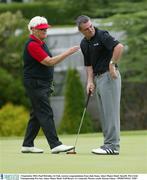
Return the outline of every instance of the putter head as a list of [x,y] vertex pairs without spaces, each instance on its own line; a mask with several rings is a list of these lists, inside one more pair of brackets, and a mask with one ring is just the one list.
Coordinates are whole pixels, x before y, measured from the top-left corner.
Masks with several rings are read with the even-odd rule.
[[74,151],[70,151],[66,152],[66,154],[76,154],[76,152]]
[[75,147],[74,148],[74,149],[70,151],[67,151],[66,154],[76,154]]

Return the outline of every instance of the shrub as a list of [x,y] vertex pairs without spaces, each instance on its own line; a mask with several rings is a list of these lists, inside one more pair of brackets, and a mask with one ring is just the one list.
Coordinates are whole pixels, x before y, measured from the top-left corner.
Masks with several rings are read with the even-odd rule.
[[32,18],[32,17],[37,15],[44,16],[48,19],[51,24],[61,25],[65,24],[75,24],[74,19],[78,16],[82,14],[86,14],[94,18],[105,18],[111,16],[115,14],[122,14],[133,13],[139,11],[146,10],[146,0],[144,0],[137,2],[137,1],[132,3],[132,0],[128,1],[124,1],[120,0],[119,2],[115,1],[113,2],[109,0],[80,0],[82,1],[74,0],[61,0],[47,1],[43,2],[42,0],[32,3],[11,3],[7,4],[1,3],[0,8],[0,13],[3,13],[8,11],[14,13],[16,13],[18,10],[22,12],[23,16],[28,19]]
[[[63,117],[61,121],[61,123],[59,127],[59,133],[68,133],[72,134],[73,133],[77,133],[77,131],[79,127],[80,121],[83,113],[84,105],[84,91],[81,83],[79,73],[78,74],[77,70],[73,70],[69,69],[67,75],[67,79],[65,89],[65,103]],[[88,132],[92,132],[93,130],[92,123],[90,118],[88,114],[86,113],[84,120],[83,126],[82,127],[81,132],[85,133]]]
[[49,23],[54,24],[68,24],[66,23],[70,22],[68,18],[72,18],[67,16],[67,13],[62,4],[63,3],[57,3],[49,2],[47,3],[16,3],[6,4],[1,4],[0,9],[0,13],[3,13],[8,11],[12,13],[17,13],[15,12],[20,11],[23,15],[25,18],[30,19],[33,17],[38,15],[46,17],[48,19]]
[[7,102],[12,102],[14,104],[22,104],[26,106],[27,107],[29,107],[29,102],[25,94],[25,92],[22,82],[22,80],[18,78],[15,78],[4,69],[1,69],[0,67],[0,75],[1,73],[0,82],[0,91],[1,97],[0,102],[0,106],[4,105]]
[[[0,32],[0,55],[1,59],[0,64],[0,92],[1,96],[0,101],[0,107],[4,105],[4,104],[8,102],[12,102],[14,104],[19,104],[27,106],[29,106],[29,103],[25,95],[24,86],[23,88],[22,79],[22,50],[23,48],[26,35],[24,28],[26,26],[26,22],[21,13],[17,11],[16,15],[9,12],[5,12],[5,13],[0,14],[0,25],[1,23]],[[16,30],[20,31],[17,35]]]
[[145,91],[145,90],[147,86],[147,82],[143,83],[139,83],[127,82],[123,81],[122,91],[121,106],[121,129],[124,130],[138,130],[142,129],[146,130],[147,128],[147,100],[146,102],[147,96],[147,91]]
[[0,136],[9,136],[13,135],[15,136],[19,136],[24,134],[24,131],[26,127],[26,125],[28,118],[28,113],[26,109],[22,106],[15,106],[10,103],[5,104],[0,110]]

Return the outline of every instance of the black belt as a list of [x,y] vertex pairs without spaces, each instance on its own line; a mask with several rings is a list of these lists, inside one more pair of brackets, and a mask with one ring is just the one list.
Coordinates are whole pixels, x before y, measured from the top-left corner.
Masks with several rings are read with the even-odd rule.
[[102,71],[95,73],[95,76],[99,76],[103,74],[109,70],[104,70],[106,71]]

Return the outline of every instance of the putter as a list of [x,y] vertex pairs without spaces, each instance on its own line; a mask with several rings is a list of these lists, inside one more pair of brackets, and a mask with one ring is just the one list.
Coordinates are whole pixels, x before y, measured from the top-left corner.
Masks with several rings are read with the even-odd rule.
[[69,151],[65,154],[76,154],[75,147],[76,149],[77,142],[79,135],[83,122],[84,118],[87,108],[90,97],[91,93],[91,91],[89,91],[89,92],[86,103],[84,109],[82,117],[80,123],[79,127],[75,141],[74,146],[74,147],[73,151]]

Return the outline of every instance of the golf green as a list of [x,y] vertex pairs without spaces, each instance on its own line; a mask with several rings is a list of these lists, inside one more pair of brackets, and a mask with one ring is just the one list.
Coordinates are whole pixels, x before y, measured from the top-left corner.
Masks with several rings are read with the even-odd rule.
[[[103,142],[103,138],[102,133],[84,134],[80,134],[77,144],[76,150],[77,154],[68,154],[64,153],[56,154],[51,154],[45,137],[38,137],[35,142],[36,147],[44,149],[44,153],[40,154],[24,154],[20,153],[20,150],[23,138],[12,137],[8,138],[0,138],[0,173],[38,173],[42,174],[51,173],[61,174],[81,173],[97,173],[95,174],[102,173],[135,173],[147,173],[147,131],[130,131],[126,132],[121,132],[121,146],[120,155],[95,155],[91,153],[91,149],[99,147]],[[75,135],[61,135],[60,139],[64,144],[73,145],[75,140]]]

